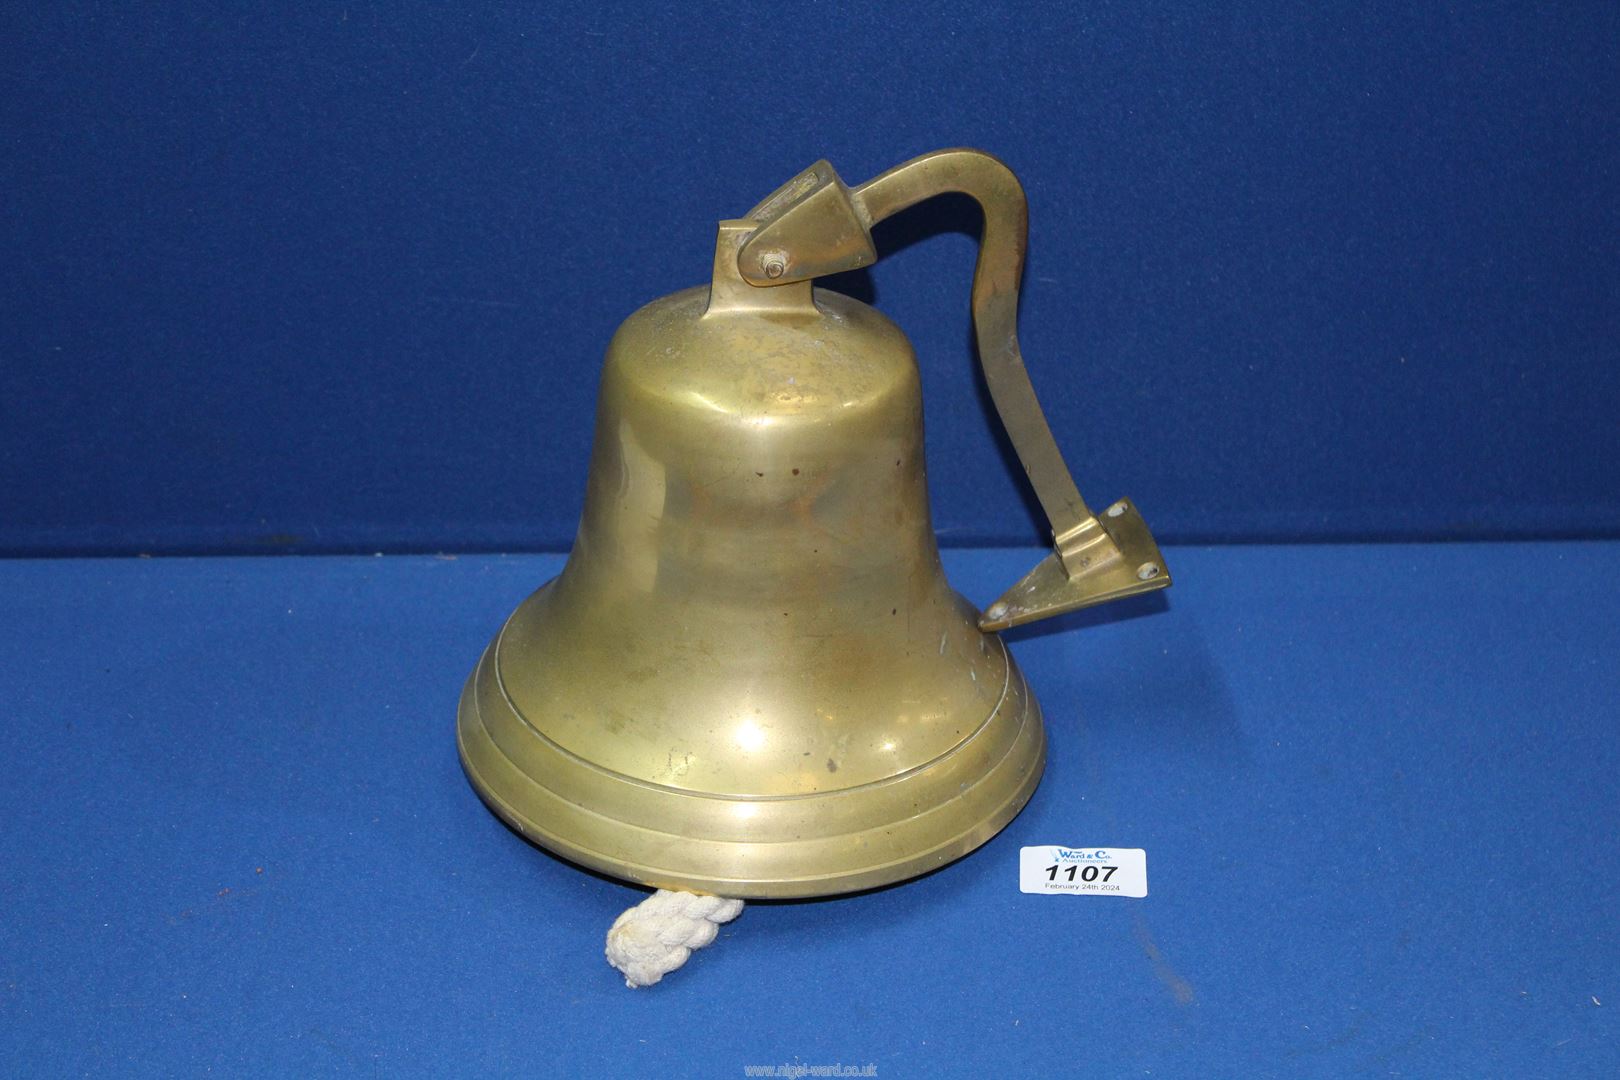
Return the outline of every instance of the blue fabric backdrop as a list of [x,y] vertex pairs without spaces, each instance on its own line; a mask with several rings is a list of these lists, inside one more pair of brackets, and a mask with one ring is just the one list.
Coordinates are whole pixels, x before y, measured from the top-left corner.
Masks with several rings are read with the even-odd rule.
[[[456,5],[256,2],[136,9],[81,3],[10,5],[1,17],[0,552],[494,549],[566,547],[578,514],[599,356],[616,323],[643,302],[706,277],[714,220],[739,213],[811,160],[826,155],[852,182],[939,145],[976,144],[1005,158],[1027,181],[1034,225],[1023,324],[1031,372],[1084,489],[1098,502],[1130,493],[1166,540],[1620,535],[1620,243],[1620,6],[1599,4],[1385,8],[1243,3],[1152,10],[1133,4]],[[966,298],[976,221],[970,207],[947,202],[882,229],[883,264],[853,285],[911,332],[923,360],[937,523],[947,543],[1030,542],[1039,537],[972,368]]]
[[[1612,543],[1169,548],[1175,588],[1006,635],[1047,715],[1046,777],[1020,817],[975,854],[907,884],[830,901],[752,904],[713,946],[653,990],[630,992],[601,956],[606,927],[643,894],[545,855],[499,823],[474,794],[457,763],[452,726],[461,681],[514,602],[561,567],[560,556],[0,561],[0,763],[0,1073],[18,1077],[744,1078],[748,1063],[877,1064],[877,1080],[1104,1078],[1108,1080],[1612,1080],[1620,1069],[1620,733],[1613,721],[1620,690],[1620,544]],[[1148,850],[1149,897],[1141,900],[1024,896],[1016,888],[1019,847],[1052,844],[1139,846]],[[1037,554],[1028,549],[946,551],[951,582],[985,604]]]

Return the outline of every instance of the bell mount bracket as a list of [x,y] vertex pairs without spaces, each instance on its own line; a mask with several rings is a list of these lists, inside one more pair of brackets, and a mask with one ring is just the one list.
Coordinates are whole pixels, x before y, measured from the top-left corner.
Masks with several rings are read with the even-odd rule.
[[1027,244],[1027,200],[1019,181],[1006,165],[983,151],[959,148],[936,151],[907,161],[856,187],[847,187],[826,160],[818,161],[771,194],[746,216],[757,225],[736,248],[738,274],[750,285],[767,289],[872,265],[878,258],[870,230],[874,224],[929,198],[946,193],[967,194],[981,206],[984,223],[970,296],[980,363],[997,412],[1052,529],[1053,551],[982,613],[978,626],[989,633],[1171,585],[1171,576],[1158,547],[1134,503],[1121,499],[1097,516],[1085,504],[1062,457],[1031,384],[1017,340],[1017,307]]

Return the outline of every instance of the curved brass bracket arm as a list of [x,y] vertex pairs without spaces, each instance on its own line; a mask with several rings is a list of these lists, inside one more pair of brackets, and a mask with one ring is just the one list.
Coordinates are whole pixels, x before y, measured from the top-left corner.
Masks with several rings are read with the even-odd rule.
[[790,284],[875,263],[871,225],[935,195],[960,192],[977,200],[985,219],[971,295],[980,362],[997,411],[1052,528],[1055,551],[984,612],[979,625],[988,632],[1170,585],[1171,576],[1144,521],[1131,502],[1117,501],[1099,518],[1085,504],[1058,449],[1025,368],[1017,340],[1017,306],[1027,243],[1027,199],[1014,173],[992,155],[969,149],[947,149],[920,156],[850,190],[825,161],[820,161],[773,193],[747,216],[759,224],[738,249],[738,273],[750,284],[761,287]]

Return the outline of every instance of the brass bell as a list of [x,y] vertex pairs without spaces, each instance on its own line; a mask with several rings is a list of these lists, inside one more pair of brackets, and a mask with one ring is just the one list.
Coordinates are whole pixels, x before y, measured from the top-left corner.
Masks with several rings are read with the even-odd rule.
[[[977,848],[1010,821],[1029,799],[1043,770],[1045,742],[1039,705],[998,634],[1010,626],[1169,585],[1171,576],[1134,504],[1118,502],[1096,517],[1079,497],[1037,402],[1016,343],[1016,310],[1026,242],[1026,197],[1012,172],[986,153],[956,148],[921,156],[851,190],[820,161],[740,219],[720,222],[711,282],[652,302],[626,319],[606,351],[582,521],[564,571],[521,604],[488,646],[460,698],[457,739],[467,775],[488,804],[527,839],[589,868],[647,885],[735,897],[808,897],[875,887],[925,872]],[[846,295],[812,288],[812,279],[874,263],[873,223],[943,192],[967,193],[981,204],[985,220],[971,298],[980,358],[995,405],[1053,528],[1055,551],[983,613],[951,589],[944,576],[928,510],[918,365],[907,337],[878,311]]]

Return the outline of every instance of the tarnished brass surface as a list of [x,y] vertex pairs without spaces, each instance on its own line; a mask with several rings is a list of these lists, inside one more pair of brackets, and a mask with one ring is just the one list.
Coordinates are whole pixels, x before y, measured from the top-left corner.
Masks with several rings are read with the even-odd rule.
[[[985,626],[1010,624],[1154,584],[1135,573],[1138,554],[1153,542],[1134,511],[1098,522],[1078,498],[1024,375],[1012,325],[1023,246],[1023,195],[1004,167],[973,151],[950,151],[937,172],[895,170],[852,192],[821,162],[741,220],[721,222],[711,283],[653,302],[628,318],[608,346],[583,516],[566,569],[517,608],[478,664],[461,698],[457,740],[472,783],[504,819],[541,845],[598,870],[648,884],[747,897],[807,897],[870,887],[916,875],[963,854],[995,834],[1030,798],[1045,759],[1040,710],[1001,640]],[[933,191],[970,188],[986,207],[987,233],[973,295],[986,371],[1019,452],[1041,472],[1042,499],[1057,526],[1096,532],[1085,546],[1064,545],[985,617],[949,587],[941,568],[928,508],[917,362],[903,333],[870,306],[811,286],[810,277],[871,261],[870,222]],[[1110,570],[1099,573],[1077,566],[1086,553]],[[989,180],[959,180],[979,168]]]

